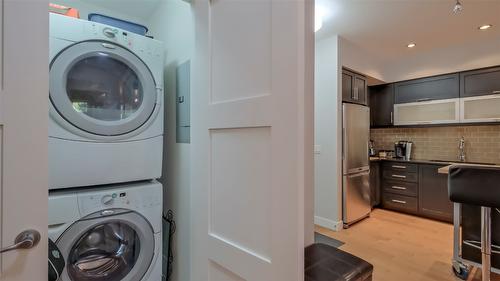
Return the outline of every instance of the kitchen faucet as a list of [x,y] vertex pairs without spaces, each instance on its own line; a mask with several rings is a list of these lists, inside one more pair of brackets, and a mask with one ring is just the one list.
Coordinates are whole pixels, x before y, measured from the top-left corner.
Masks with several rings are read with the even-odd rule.
[[462,136],[459,143],[459,161],[464,162],[466,161],[465,148],[465,138]]

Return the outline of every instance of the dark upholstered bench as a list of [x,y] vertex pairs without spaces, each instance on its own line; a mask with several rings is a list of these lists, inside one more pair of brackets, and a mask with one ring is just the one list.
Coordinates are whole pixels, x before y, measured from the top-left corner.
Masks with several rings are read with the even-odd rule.
[[307,247],[305,250],[305,281],[371,281],[372,279],[373,266],[369,263],[357,257],[328,245],[318,243]]

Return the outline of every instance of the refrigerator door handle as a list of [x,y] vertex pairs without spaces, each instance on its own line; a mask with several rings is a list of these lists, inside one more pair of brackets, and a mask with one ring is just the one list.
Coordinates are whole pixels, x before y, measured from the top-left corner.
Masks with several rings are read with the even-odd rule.
[[346,130],[343,126],[342,131],[342,160],[345,160],[346,159],[345,155],[347,143],[346,140],[347,139],[346,134]]
[[349,178],[354,178],[366,175],[369,175],[370,174],[370,170],[368,170],[361,173],[353,174],[346,176]]

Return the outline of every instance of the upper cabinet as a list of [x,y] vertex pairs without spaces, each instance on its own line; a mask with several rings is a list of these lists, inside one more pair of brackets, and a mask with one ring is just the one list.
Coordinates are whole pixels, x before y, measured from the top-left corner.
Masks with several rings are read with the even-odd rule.
[[343,69],[342,74],[342,99],[344,102],[348,102],[366,105],[367,103],[367,84],[366,77],[356,73]]
[[460,96],[464,98],[468,97],[488,95],[496,94],[500,94],[500,67],[492,67],[494,68],[489,68],[470,71],[460,73],[460,81],[461,85],[460,90]]
[[394,104],[394,125],[400,126],[409,125],[421,125],[444,124],[460,123],[460,116],[459,112],[460,106],[458,98],[451,99],[435,100],[418,102],[399,104]]
[[394,121],[394,84],[387,84],[383,85],[372,86],[368,87],[371,122],[371,127],[385,127],[392,126]]
[[471,97],[461,98],[460,101],[460,121],[463,123],[479,123],[477,122],[485,123],[500,122],[500,94],[493,95],[488,95]]
[[[500,123],[500,66],[442,75],[369,87],[369,101],[371,113],[371,127],[405,126],[466,123]],[[344,70],[343,75],[343,95],[344,101],[352,102],[353,92],[356,82],[356,74]]]
[[459,98],[459,73],[454,74],[450,74],[430,77],[395,83],[395,103],[397,104],[419,102],[426,102],[436,100]]

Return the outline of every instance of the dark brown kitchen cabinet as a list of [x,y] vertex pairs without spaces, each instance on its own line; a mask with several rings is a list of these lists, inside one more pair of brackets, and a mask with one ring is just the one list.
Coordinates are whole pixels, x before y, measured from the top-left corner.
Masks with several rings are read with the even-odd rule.
[[459,73],[449,74],[417,79],[394,83],[394,90],[395,102],[396,104],[437,100],[459,98],[460,93],[459,88],[459,76]]
[[374,207],[380,204],[380,190],[381,186],[380,169],[380,162],[378,161],[373,161],[371,162],[370,163],[370,183],[371,199],[371,203],[372,207]]
[[343,69],[342,74],[342,99],[344,102],[348,102],[360,104],[367,105],[367,84],[366,77],[356,73]]
[[368,87],[369,99],[370,112],[371,118],[371,127],[388,127],[393,125],[394,117],[394,84],[385,84],[383,85],[372,86]]
[[447,175],[438,173],[438,169],[444,165],[435,164],[413,163],[409,163],[406,161],[387,161],[383,160],[380,165],[381,173],[381,204],[383,208],[448,222],[452,222],[453,218],[453,204],[448,198],[448,180]]
[[453,218],[453,204],[448,197],[448,178],[446,174],[439,174],[438,169],[444,166],[442,165],[434,165],[420,164],[419,169],[419,212],[421,215],[436,219],[452,222]]
[[481,96],[485,95],[500,94],[500,67],[495,67],[491,68],[468,71],[460,73],[460,97],[466,97]]

